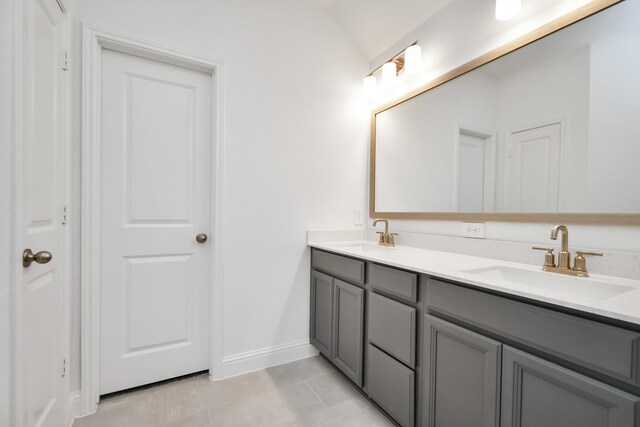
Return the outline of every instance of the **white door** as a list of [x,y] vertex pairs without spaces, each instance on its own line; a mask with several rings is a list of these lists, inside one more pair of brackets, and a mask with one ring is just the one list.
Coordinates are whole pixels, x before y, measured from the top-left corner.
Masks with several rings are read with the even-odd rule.
[[[60,427],[64,422],[63,376],[64,342],[63,330],[64,294],[63,290],[64,240],[62,213],[64,202],[64,73],[63,68],[64,14],[55,0],[29,0],[22,3],[23,16],[21,78],[21,109],[19,182],[17,189],[18,233],[24,249],[31,249],[36,259],[30,265],[24,264],[21,270],[21,299],[18,304],[23,333],[20,359],[16,362],[22,369],[22,422],[24,426]],[[53,258],[47,263],[49,253]]]
[[509,165],[510,173],[507,209],[513,212],[557,212],[559,199],[561,136],[561,123],[555,123],[549,125],[516,132],[510,135],[509,154],[510,161]]
[[105,49],[101,61],[101,171],[102,193],[101,205],[100,362],[100,395],[208,369],[209,351],[209,242],[196,242],[197,233],[209,233],[210,221],[212,114],[212,76],[204,73],[137,56]]
[[484,190],[485,142],[484,138],[460,132],[459,137],[458,164],[458,212],[483,212],[484,200]]

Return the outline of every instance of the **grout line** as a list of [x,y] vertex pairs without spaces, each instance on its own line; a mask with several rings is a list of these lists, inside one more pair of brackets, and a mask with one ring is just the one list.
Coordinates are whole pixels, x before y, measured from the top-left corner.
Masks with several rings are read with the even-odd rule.
[[310,385],[306,379],[304,382],[306,385],[310,390],[322,404],[325,408],[325,409],[329,407],[326,404],[315,391]]

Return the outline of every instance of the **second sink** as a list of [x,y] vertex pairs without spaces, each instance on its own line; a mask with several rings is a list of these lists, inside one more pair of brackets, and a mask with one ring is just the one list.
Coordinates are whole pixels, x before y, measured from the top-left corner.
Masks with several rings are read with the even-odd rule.
[[593,278],[579,278],[548,273],[501,266],[488,267],[461,271],[461,273],[468,273],[483,279],[496,280],[503,282],[508,282],[509,286],[516,287],[521,286],[532,287],[552,292],[560,292],[566,294],[572,294],[579,297],[601,300],[605,300],[635,289],[635,287],[622,284],[603,281]]

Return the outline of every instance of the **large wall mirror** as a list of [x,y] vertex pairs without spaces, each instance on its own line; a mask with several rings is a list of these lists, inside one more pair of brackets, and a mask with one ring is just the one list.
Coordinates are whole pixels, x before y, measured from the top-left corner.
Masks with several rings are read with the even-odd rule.
[[549,222],[553,221],[640,224],[640,0],[595,1],[565,17],[453,71],[403,99],[381,108],[373,113],[371,143],[371,215],[395,218]]

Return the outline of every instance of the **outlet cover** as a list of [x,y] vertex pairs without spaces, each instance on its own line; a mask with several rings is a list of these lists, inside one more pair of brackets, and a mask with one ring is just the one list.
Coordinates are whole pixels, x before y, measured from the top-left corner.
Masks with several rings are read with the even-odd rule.
[[466,222],[462,222],[461,235],[463,237],[483,239],[485,236],[484,228],[485,224],[484,223]]

